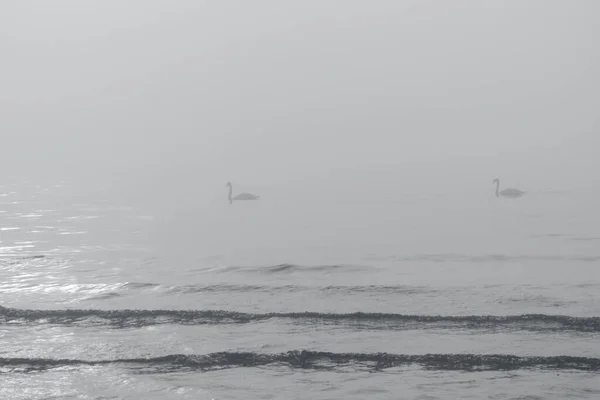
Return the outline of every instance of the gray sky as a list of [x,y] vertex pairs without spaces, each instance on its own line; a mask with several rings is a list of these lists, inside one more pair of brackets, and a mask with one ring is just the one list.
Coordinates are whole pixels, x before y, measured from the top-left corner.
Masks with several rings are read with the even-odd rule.
[[449,187],[491,191],[491,180],[498,175],[504,184],[530,190],[577,188],[600,183],[599,138],[600,83],[599,2],[595,0],[468,1],[464,0],[291,1],[107,0],[6,0],[0,4],[0,108],[1,166],[6,174],[17,173],[129,185],[136,182],[135,190],[148,191],[155,182],[175,191],[190,186],[223,196],[228,179],[248,189],[289,184],[299,187],[335,185],[375,191],[390,185],[423,191]]

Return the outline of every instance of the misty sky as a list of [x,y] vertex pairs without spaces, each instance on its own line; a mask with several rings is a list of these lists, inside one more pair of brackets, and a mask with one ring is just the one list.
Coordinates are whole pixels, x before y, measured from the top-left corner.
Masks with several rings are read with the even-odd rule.
[[230,180],[248,189],[288,183],[300,186],[333,181],[358,187],[400,185],[412,189],[446,185],[493,192],[491,181],[498,175],[506,185],[532,190],[579,188],[600,183],[600,89],[599,2],[595,0],[469,0],[286,1],[114,0],[5,0],[0,5],[0,110],[1,166],[5,175],[22,174],[147,185],[194,186],[225,196],[224,183]]

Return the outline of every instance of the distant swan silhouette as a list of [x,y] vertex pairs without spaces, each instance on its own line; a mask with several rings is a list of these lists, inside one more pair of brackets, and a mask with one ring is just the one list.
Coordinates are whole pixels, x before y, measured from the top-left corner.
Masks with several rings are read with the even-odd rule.
[[501,197],[499,196],[515,198],[519,197],[525,194],[526,192],[513,188],[510,188],[499,191],[499,179],[497,178],[493,180],[493,183],[496,183],[496,197]]
[[230,204],[231,204],[233,200],[255,200],[259,198],[261,196],[257,196],[253,194],[247,193],[241,193],[237,195],[234,197],[232,197],[232,186],[231,182],[229,182],[225,185],[229,187],[229,191],[228,198]]

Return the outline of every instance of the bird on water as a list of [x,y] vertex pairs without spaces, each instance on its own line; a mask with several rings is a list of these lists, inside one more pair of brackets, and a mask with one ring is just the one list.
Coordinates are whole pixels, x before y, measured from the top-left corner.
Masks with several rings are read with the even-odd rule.
[[255,200],[259,198],[260,197],[250,193],[241,193],[233,197],[232,196],[232,186],[231,182],[227,182],[226,186],[229,188],[228,199],[230,204],[235,200]]
[[514,198],[519,197],[525,194],[526,192],[513,188],[508,188],[501,191],[499,189],[499,179],[497,178],[493,180],[493,183],[496,183],[496,197],[501,197],[499,196]]

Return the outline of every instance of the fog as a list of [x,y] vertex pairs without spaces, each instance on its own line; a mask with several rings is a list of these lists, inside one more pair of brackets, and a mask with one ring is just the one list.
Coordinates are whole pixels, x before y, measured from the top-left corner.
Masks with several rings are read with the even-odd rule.
[[586,189],[600,182],[599,139],[600,80],[599,3],[593,0],[555,1],[352,1],[248,1],[64,0],[47,1],[9,0],[0,4],[0,130],[2,149],[0,164],[6,177],[74,182],[91,190],[117,189],[125,199],[143,203],[150,196],[170,206],[174,195],[202,205],[202,199],[226,201],[225,182],[232,181],[236,189],[264,195],[332,192],[342,197],[366,194],[460,192],[493,195],[492,178],[499,177],[503,184],[531,191]]

